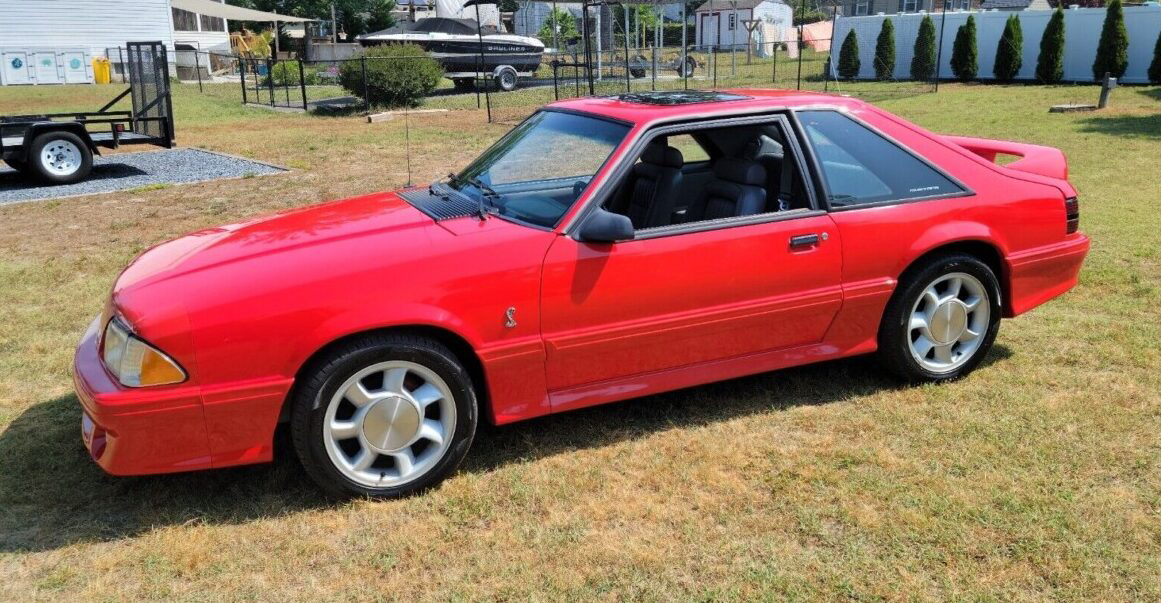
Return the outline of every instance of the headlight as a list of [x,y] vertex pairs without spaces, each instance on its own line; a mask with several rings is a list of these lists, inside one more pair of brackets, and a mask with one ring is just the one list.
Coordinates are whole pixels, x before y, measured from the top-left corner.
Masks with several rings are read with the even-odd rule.
[[102,347],[102,359],[105,366],[118,380],[122,385],[130,387],[144,387],[180,383],[186,379],[186,374],[177,363],[162,352],[139,339],[116,317],[109,321],[104,333]]

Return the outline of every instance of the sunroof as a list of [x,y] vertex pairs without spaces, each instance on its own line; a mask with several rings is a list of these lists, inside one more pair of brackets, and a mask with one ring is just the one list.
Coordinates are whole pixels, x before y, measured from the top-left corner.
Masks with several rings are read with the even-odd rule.
[[622,94],[614,97],[621,101],[641,104],[662,105],[676,105],[744,100],[751,98],[746,96],[728,93],[706,90],[676,90],[674,91],[647,91]]

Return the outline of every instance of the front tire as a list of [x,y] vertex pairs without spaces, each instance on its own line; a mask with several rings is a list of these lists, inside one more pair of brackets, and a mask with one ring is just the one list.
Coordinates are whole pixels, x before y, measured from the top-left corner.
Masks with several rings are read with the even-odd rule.
[[34,139],[29,149],[28,169],[43,182],[56,185],[77,183],[87,177],[91,170],[93,161],[92,152],[79,136],[71,132],[59,131],[44,133]]
[[941,382],[961,378],[978,366],[993,345],[999,328],[1001,311],[999,282],[992,270],[976,257],[959,252],[932,258],[905,275],[885,311],[879,334],[879,356],[889,370],[905,380],[913,382]]
[[441,481],[461,463],[472,443],[478,421],[477,400],[470,377],[452,351],[437,342],[425,338],[399,334],[368,336],[340,346],[309,368],[292,401],[291,435],[297,454],[308,474],[329,493],[341,496],[358,495],[381,498],[393,498],[413,494]]

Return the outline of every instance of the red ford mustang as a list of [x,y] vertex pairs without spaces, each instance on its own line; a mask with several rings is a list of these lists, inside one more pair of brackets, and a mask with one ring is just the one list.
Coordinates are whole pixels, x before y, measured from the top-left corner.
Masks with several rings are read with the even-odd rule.
[[[333,492],[395,497],[434,484],[452,472],[468,451],[480,417],[497,424],[811,362],[877,351],[885,365],[907,381],[944,381],[976,368],[996,337],[1001,317],[1014,317],[1074,287],[1090,241],[1078,231],[1078,205],[1062,153],[1050,147],[937,135],[857,100],[815,94],[747,90],[654,93],[558,102],[535,113],[448,181],[320,205],[252,221],[198,232],[145,251],[120,275],[104,312],[89,328],[75,354],[75,384],[83,410],[82,437],[93,459],[110,474],[125,475],[184,471],[270,461],[275,427],[287,421],[298,456],[311,476]],[[1020,157],[1000,167],[996,154]]]

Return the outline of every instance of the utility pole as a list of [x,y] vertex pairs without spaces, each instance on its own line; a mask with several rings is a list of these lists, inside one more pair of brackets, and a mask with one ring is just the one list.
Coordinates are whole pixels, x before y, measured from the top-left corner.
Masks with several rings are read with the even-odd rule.
[[337,36],[337,24],[335,6],[332,2],[330,6],[331,11],[332,33],[332,43],[336,43],[336,45],[338,41]]

